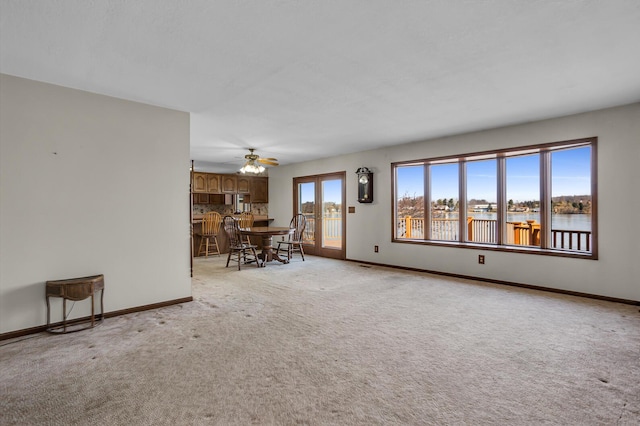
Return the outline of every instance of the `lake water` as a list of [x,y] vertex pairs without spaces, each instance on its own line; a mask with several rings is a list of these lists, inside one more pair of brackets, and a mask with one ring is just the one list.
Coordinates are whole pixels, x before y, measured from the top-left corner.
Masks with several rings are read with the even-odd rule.
[[[588,231],[592,230],[590,214],[552,214],[552,229],[557,230],[567,230]],[[525,222],[528,220],[534,220],[539,223],[540,221],[540,213],[508,213],[507,222]],[[468,215],[478,219],[482,219],[497,220],[497,213],[472,212]],[[447,213],[447,218],[457,218],[459,214],[455,213]]]

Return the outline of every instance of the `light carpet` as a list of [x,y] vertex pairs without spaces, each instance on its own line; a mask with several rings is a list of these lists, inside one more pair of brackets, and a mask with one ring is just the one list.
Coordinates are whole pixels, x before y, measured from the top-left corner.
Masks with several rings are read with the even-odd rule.
[[40,334],[0,344],[0,425],[296,425],[484,425],[640,425],[640,307],[524,289],[308,256],[304,263],[297,256],[288,266],[274,263],[260,269],[250,266],[225,268],[223,258],[196,259],[193,286],[194,302],[109,319],[95,329],[64,335]]

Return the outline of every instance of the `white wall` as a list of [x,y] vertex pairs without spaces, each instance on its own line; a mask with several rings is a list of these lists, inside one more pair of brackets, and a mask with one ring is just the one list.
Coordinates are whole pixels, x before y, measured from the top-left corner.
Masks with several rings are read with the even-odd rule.
[[[189,272],[189,114],[4,75],[0,76],[0,333],[46,324],[44,281],[98,274],[105,274],[105,312],[113,311],[191,296]],[[76,303],[71,318],[88,315],[89,301]],[[61,321],[61,299],[54,299],[53,321]]]
[[[347,258],[351,259],[507,281],[604,296],[640,301],[640,242],[636,217],[640,211],[640,104],[626,106],[521,125],[409,144],[270,169],[270,216],[276,218],[275,225],[287,226],[292,213],[292,181],[293,177],[347,170],[347,206],[356,206],[356,214],[347,214]],[[391,162],[466,153],[582,138],[598,136],[598,198],[599,260],[590,260],[446,247],[391,243]],[[360,165],[374,169],[374,204],[357,204],[357,187],[355,171]],[[478,254],[486,255],[486,265],[479,265],[477,261]],[[373,245],[380,245],[379,253],[374,253]]]

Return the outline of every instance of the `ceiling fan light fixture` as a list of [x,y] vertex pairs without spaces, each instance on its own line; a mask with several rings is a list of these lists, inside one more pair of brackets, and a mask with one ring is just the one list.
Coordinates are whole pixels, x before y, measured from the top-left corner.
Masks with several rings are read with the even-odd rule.
[[244,174],[247,173],[251,173],[258,174],[264,172],[265,168],[264,167],[260,165],[256,165],[255,160],[248,160],[245,164],[240,170],[240,172]]

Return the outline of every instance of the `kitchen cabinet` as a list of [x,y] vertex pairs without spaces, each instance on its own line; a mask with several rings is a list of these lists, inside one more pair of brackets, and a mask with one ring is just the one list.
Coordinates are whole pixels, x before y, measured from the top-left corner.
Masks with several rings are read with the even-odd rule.
[[245,194],[245,202],[260,203],[268,203],[268,177],[241,176],[229,174],[221,174],[201,172],[193,172],[192,191],[194,196],[193,200],[194,204],[232,204],[227,197],[230,194]]
[[251,191],[251,179],[250,177],[242,176],[237,176],[237,193],[242,194],[249,194]]
[[234,194],[237,193],[237,177],[234,175],[221,175],[222,177],[222,192],[225,193],[230,193]]
[[211,194],[222,194],[221,181],[223,175],[207,173],[206,179],[207,185],[207,192]]
[[193,205],[201,204],[233,205],[233,194],[211,194],[193,193]]
[[194,193],[208,193],[207,184],[207,177],[208,173],[193,172],[193,176],[192,191]]
[[193,204],[209,204],[209,194],[197,193],[194,192],[193,197]]
[[251,191],[250,191],[252,203],[268,203],[268,177],[253,177],[251,183]]
[[192,192],[197,193],[222,194],[221,185],[222,175],[210,173],[198,172],[193,172],[193,185]]

